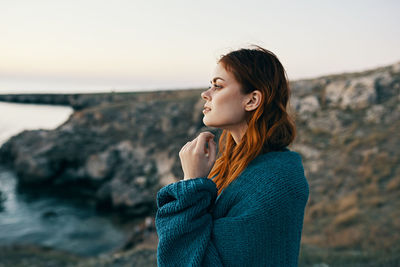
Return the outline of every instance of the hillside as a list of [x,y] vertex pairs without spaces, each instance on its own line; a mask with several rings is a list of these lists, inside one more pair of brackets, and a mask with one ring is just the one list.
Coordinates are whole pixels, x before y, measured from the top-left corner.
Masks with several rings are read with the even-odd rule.
[[357,73],[329,76],[311,80],[295,82],[293,88],[295,96],[292,101],[297,113],[297,125],[299,134],[293,149],[302,154],[311,193],[306,210],[302,242],[310,248],[334,248],[340,254],[331,254],[331,258],[336,260],[347,253],[356,257],[386,257],[397,254],[400,250],[400,197],[400,155],[399,150],[400,142],[398,133],[400,129],[400,63],[389,67]]

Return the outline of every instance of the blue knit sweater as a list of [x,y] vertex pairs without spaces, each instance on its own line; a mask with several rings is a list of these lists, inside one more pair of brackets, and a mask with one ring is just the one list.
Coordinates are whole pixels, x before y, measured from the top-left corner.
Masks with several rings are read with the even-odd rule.
[[309,189],[304,173],[301,156],[285,147],[284,151],[277,151],[261,154],[254,159],[241,174],[217,197],[217,188],[214,181],[206,177],[200,177],[188,180],[182,180],[166,185],[157,192],[157,210],[155,222],[159,240],[157,252],[157,258],[158,266],[269,266],[297,266],[298,260],[305,205],[308,199]]

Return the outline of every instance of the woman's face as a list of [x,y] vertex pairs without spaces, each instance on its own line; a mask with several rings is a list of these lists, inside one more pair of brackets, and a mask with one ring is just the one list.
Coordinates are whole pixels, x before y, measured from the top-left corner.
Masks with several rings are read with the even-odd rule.
[[222,64],[218,63],[214,70],[211,82],[211,87],[200,95],[206,101],[203,112],[204,115],[203,122],[206,126],[218,128],[233,131],[238,131],[242,132],[246,129],[247,125],[245,118],[246,113],[245,104],[247,99],[245,95],[240,92],[241,85],[237,82],[232,74],[226,71]]

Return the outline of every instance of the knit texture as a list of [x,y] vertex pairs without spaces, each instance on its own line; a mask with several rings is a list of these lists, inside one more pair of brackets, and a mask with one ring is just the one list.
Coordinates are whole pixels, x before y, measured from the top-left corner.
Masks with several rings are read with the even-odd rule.
[[257,156],[237,178],[217,197],[217,188],[214,181],[206,177],[199,177],[187,180],[181,180],[162,187],[157,194],[157,210],[155,222],[159,240],[157,251],[157,258],[158,266],[269,266],[297,266],[303,223],[304,211],[309,195],[309,187],[305,176],[301,156],[297,153],[286,148],[282,151],[270,152]]

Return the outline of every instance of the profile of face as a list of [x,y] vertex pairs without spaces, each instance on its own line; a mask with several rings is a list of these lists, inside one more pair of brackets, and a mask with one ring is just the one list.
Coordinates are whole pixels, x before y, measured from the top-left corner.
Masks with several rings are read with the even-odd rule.
[[247,128],[246,113],[254,109],[258,106],[261,95],[257,92],[253,92],[249,94],[243,94],[241,91],[241,85],[237,82],[232,73],[228,72],[224,67],[222,63],[218,63],[214,70],[211,82],[211,87],[200,95],[206,101],[203,112],[204,113],[203,122],[206,126],[224,129],[238,134],[244,132]]

